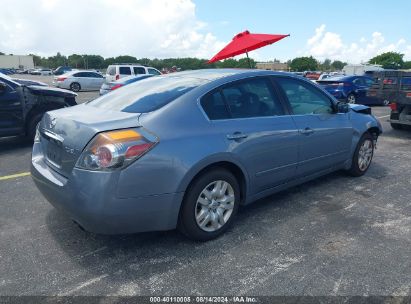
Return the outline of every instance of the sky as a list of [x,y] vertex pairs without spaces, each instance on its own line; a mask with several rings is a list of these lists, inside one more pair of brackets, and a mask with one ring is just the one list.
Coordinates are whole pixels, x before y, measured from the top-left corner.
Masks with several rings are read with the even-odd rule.
[[366,62],[372,57],[385,51],[395,51],[403,53],[406,60],[411,60],[411,1],[403,0],[382,1],[358,0],[331,1],[327,0],[289,0],[285,1],[267,0],[246,1],[242,0],[72,0],[1,0],[0,21],[0,52],[10,54],[27,54],[32,53],[44,56],[54,55],[58,52],[64,55],[76,54],[97,54],[107,58],[122,55],[130,55],[140,58],[157,58],[188,57],[210,58],[228,43],[234,35],[245,30],[255,33],[290,34],[291,36],[274,44],[250,53],[249,56],[259,61],[267,61],[277,59],[284,61],[301,56],[312,56],[322,61],[327,58],[352,63]]

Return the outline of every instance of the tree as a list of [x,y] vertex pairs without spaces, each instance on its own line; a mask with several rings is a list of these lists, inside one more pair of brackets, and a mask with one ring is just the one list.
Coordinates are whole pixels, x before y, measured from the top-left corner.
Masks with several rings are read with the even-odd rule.
[[301,71],[299,72],[313,70],[317,70],[318,66],[318,61],[311,56],[309,57],[299,57],[295,58],[291,61],[290,66],[291,70],[296,71]]
[[371,64],[376,64],[381,65],[385,69],[398,69],[403,67],[404,63],[403,58],[404,54],[399,53],[395,52],[387,52],[376,56],[370,59],[369,62]]
[[5,53],[1,52],[0,51],[0,55],[5,55]]
[[406,69],[411,69],[411,61],[408,61],[404,62],[403,68]]
[[320,67],[322,71],[329,71],[331,68],[331,60],[329,59],[325,59],[323,63],[321,63]]
[[337,60],[336,60],[331,63],[331,67],[335,70],[342,70],[347,63]]

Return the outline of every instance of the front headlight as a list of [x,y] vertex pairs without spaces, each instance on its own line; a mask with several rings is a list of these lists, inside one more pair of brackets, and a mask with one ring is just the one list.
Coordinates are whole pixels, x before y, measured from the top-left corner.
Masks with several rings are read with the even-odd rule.
[[158,138],[142,128],[136,129],[129,129],[113,131],[103,132],[96,135],[87,146],[81,155],[77,162],[76,167],[89,170],[98,171],[105,171],[127,166],[142,156],[154,147],[158,142]]

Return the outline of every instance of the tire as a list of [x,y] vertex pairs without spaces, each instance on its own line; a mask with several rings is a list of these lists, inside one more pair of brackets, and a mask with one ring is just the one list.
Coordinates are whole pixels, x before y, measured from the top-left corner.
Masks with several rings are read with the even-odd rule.
[[[188,188],[180,211],[178,227],[179,231],[192,240],[201,241],[207,241],[216,238],[225,232],[231,224],[238,210],[240,202],[240,188],[237,180],[228,170],[217,168],[204,173],[193,181]],[[226,189],[223,195],[221,192],[213,194],[213,190],[215,191],[219,189],[223,191],[222,186]],[[222,202],[226,199],[226,203]]]
[[374,138],[369,132],[365,132],[362,136],[357,145],[353,158],[351,168],[347,171],[351,175],[357,177],[364,175],[368,169],[371,163],[374,151]]
[[36,114],[30,118],[27,124],[26,131],[26,136],[29,141],[33,143],[34,139],[36,133],[36,129],[38,124],[41,120],[44,114],[45,113],[40,113]]
[[79,92],[81,89],[81,85],[79,83],[75,82],[74,82],[70,84],[70,90],[74,91],[75,92]]
[[394,123],[390,123],[391,127],[396,130],[401,130],[402,129],[402,125],[400,124]]
[[356,96],[352,93],[350,93],[347,97],[347,103],[352,104],[356,104]]

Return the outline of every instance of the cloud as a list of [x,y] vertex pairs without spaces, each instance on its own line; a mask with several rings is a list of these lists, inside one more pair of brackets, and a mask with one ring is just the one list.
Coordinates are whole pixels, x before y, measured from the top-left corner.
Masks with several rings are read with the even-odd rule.
[[53,55],[57,52],[64,54],[98,54],[107,57],[129,54],[138,57],[160,58],[171,57],[183,57],[192,56],[204,58],[210,58],[226,44],[219,40],[211,33],[206,31],[207,25],[196,17],[195,10],[195,4],[190,0],[124,0],[120,1],[106,0],[89,0],[85,1],[77,0],[57,0],[25,1],[3,0],[0,12],[0,51],[7,53],[20,54],[35,53],[43,55]]
[[322,60],[328,58],[334,60],[341,60],[353,63],[365,62],[375,56],[384,52],[393,51],[405,54],[404,58],[407,60],[411,60],[411,45],[407,45],[407,42],[403,37],[396,42],[387,44],[382,33],[378,32],[372,33],[370,38],[363,37],[357,42],[344,42],[339,34],[327,31],[326,30],[326,25],[322,23],[315,31],[314,35],[307,40],[305,51],[300,52],[306,55],[311,55],[316,58]]

